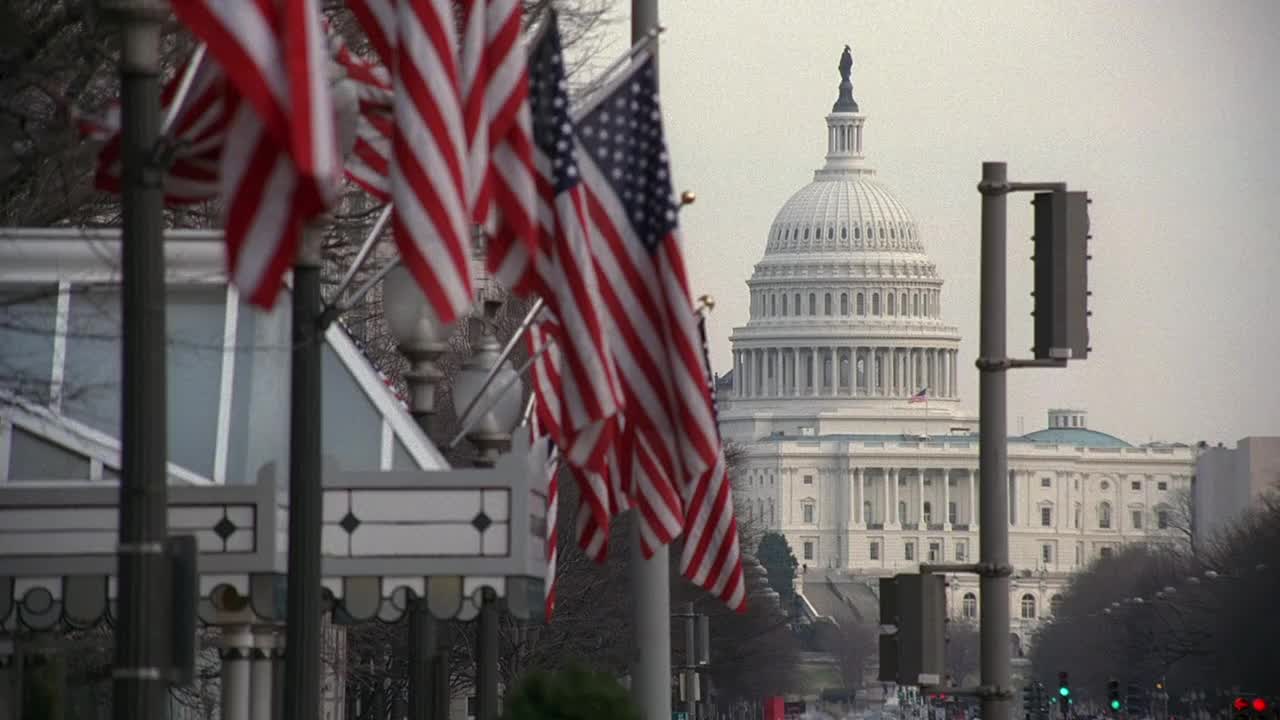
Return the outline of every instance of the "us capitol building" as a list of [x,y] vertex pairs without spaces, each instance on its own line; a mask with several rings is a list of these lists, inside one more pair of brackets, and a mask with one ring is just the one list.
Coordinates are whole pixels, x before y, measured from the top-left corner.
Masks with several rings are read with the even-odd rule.
[[[919,562],[975,562],[978,556],[978,422],[958,393],[960,373],[974,372],[973,359],[959,355],[960,330],[944,320],[943,277],[929,256],[915,219],[866,162],[863,115],[851,92],[851,57],[845,48],[839,97],[826,119],[826,163],[782,207],[768,231],[764,255],[749,280],[749,323],[732,331],[733,371],[720,380],[722,434],[746,448],[736,492],[751,519],[784,535],[810,578],[874,581],[874,577],[916,571]],[[1178,492],[1189,490],[1195,460],[1193,448],[1182,446],[1136,447],[1116,437],[1090,429],[1084,410],[1052,409],[1045,429],[1009,439],[1010,557],[1015,568],[1011,601],[1016,655],[1022,652],[1038,621],[1051,614],[1070,574],[1125,543],[1177,541]],[[952,576],[947,605],[954,617],[977,621],[977,576]]]

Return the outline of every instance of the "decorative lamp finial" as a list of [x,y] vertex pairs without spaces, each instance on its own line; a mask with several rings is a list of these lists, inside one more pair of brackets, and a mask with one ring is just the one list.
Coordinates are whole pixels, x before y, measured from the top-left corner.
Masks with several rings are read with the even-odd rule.
[[860,110],[852,94],[851,72],[853,63],[851,48],[845,44],[838,67],[841,77],[841,83],[839,89],[839,96],[831,112],[849,112],[856,113]]

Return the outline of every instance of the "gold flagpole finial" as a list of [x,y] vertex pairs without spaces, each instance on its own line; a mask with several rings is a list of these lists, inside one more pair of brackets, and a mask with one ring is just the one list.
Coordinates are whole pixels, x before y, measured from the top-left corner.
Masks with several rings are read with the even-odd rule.
[[693,204],[697,198],[696,193],[690,190],[686,190],[681,193],[680,200],[680,204],[683,206]]
[[715,299],[710,294],[703,294],[698,297],[698,302],[697,313],[709,312],[715,309]]

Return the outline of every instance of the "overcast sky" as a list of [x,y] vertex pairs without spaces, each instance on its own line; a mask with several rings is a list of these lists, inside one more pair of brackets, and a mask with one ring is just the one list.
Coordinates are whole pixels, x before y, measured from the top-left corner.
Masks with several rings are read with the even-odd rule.
[[[1010,432],[1043,428],[1048,406],[1088,409],[1090,426],[1137,443],[1158,440],[1227,442],[1249,435],[1280,435],[1280,232],[1277,227],[1280,184],[1280,1],[932,2],[701,0],[661,3],[663,102],[677,190],[695,189],[699,201],[682,214],[693,294],[710,293],[719,301],[710,325],[714,367],[722,373],[731,367],[728,333],[748,320],[746,280],[760,259],[774,215],[824,161],[826,115],[837,95],[839,54],[846,43],[854,50],[853,93],[867,119],[863,139],[868,162],[913,214],[943,278],[943,317],[962,332],[960,389],[965,406],[977,413],[979,195],[976,190],[982,160],[1006,160],[1012,181],[1063,181],[1090,192],[1093,235],[1091,357],[1064,370],[1022,370],[1010,374]],[[1023,356],[1031,345],[1030,196],[1013,196],[1009,205],[1009,348]],[[612,55],[627,45],[629,3],[619,0]]]

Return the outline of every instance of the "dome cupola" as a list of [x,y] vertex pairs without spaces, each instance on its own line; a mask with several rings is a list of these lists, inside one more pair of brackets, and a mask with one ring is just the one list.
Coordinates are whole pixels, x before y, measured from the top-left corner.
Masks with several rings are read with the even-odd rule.
[[[783,417],[795,412],[810,425],[819,412],[828,424],[838,418],[876,418],[895,431],[903,418],[936,417],[939,425],[956,420],[958,329],[943,322],[941,312],[941,278],[926,252],[915,218],[869,166],[864,150],[865,117],[853,95],[851,49],[846,45],[839,61],[840,82],[837,99],[826,116],[826,156],[810,183],[792,195],[777,213],[766,237],[765,253],[747,283],[750,290],[750,320],[733,332],[734,386],[728,397],[731,409],[721,418],[748,434],[796,430]],[[927,407],[912,401],[924,390],[929,400]],[[772,418],[762,425],[760,412]]]

